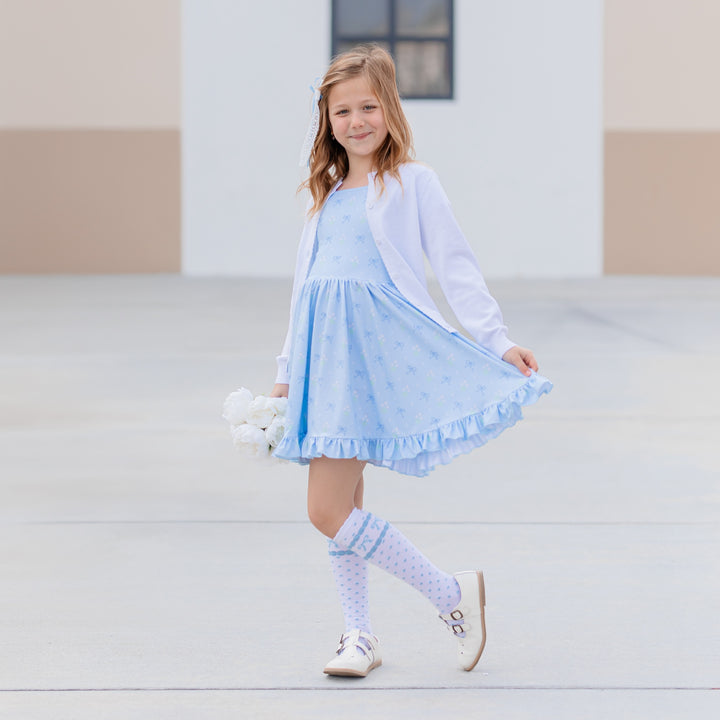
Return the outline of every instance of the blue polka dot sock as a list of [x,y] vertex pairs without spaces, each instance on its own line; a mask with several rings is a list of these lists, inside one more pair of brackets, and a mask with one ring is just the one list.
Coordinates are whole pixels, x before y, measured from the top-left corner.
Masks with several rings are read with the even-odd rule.
[[346,633],[356,628],[372,634],[369,613],[368,588],[368,565],[366,561],[351,551],[342,549],[331,539],[327,542],[332,571],[344,616]]
[[450,612],[456,607],[460,599],[460,589],[454,577],[438,569],[400,532],[386,521],[381,519],[366,511],[355,508],[335,536],[334,541],[341,550],[351,551],[361,558],[376,565],[409,584],[420,592],[443,614]]

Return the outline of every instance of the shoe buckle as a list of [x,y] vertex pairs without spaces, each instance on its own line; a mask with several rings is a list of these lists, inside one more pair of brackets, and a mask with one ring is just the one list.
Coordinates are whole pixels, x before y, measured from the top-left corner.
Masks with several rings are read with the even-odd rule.
[[450,613],[450,619],[461,622],[454,622],[456,623],[449,622],[450,627],[455,635],[460,635],[464,633],[464,630],[462,622],[464,619],[463,612],[457,609]]
[[335,653],[339,655],[346,649],[352,645],[354,647],[358,649],[366,656],[371,658],[373,662],[375,654],[373,648],[359,636],[356,640],[350,643],[351,637],[351,633],[343,633],[341,636],[339,646]]
[[335,653],[339,655],[342,652],[345,647],[345,640],[347,639],[347,635],[343,633],[340,638],[339,644],[337,649]]

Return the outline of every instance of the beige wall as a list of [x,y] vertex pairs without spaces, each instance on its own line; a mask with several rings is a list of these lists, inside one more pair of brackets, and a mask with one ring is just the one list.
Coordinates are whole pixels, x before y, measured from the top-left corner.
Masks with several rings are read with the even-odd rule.
[[20,128],[43,127],[179,128],[180,123],[180,0],[1,0],[0,9],[0,127]]
[[605,19],[604,116],[606,129],[673,130],[720,130],[720,0],[605,0]]
[[607,273],[631,273],[720,275],[720,93],[718,89],[720,66],[720,2],[713,0],[605,0],[605,70],[604,74],[605,160],[604,266]]
[[720,137],[720,133],[611,132],[606,135],[605,162],[605,265],[608,272],[641,274],[720,275]]
[[181,268],[180,78],[180,0],[1,0],[0,13],[0,273],[95,272],[175,272]]
[[176,272],[180,271],[180,139],[178,130],[66,130],[0,131],[0,156],[4,163],[0,171],[0,194],[4,206],[0,216],[0,261],[4,273],[87,273]]

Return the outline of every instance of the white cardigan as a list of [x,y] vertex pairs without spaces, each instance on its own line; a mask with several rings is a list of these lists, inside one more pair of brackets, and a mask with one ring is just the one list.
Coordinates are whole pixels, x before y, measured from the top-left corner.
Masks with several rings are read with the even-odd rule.
[[[409,302],[450,332],[458,333],[442,316],[428,292],[423,257],[424,252],[456,317],[477,343],[500,357],[516,344],[508,340],[500,309],[487,288],[476,259],[454,216],[448,199],[435,172],[426,166],[416,163],[408,163],[400,167],[401,183],[391,176],[385,176],[385,191],[378,196],[379,188],[375,184],[375,172],[369,175],[366,209],[370,230],[392,281]],[[293,318],[300,291],[309,271],[320,212],[307,216],[298,250],[291,304],[289,328],[281,354],[277,358],[277,383],[289,383],[288,359],[293,330]],[[342,182],[338,182],[329,195],[334,193]]]

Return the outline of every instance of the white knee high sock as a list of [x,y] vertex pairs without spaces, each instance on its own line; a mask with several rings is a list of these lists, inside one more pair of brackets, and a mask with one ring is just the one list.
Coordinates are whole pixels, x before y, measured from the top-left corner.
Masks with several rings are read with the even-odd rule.
[[328,542],[328,549],[333,575],[343,611],[346,632],[358,628],[368,633],[372,634],[369,615],[368,589],[368,565],[366,561],[351,551],[340,548],[331,538]]
[[355,508],[340,529],[333,540],[342,550],[351,551],[363,559],[376,565],[409,584],[423,594],[437,609],[441,613],[447,613],[453,610],[460,600],[460,589],[454,577],[438,569],[400,532],[387,522],[366,511]]

